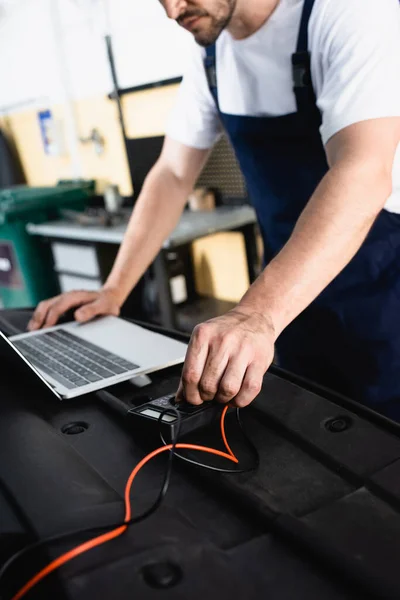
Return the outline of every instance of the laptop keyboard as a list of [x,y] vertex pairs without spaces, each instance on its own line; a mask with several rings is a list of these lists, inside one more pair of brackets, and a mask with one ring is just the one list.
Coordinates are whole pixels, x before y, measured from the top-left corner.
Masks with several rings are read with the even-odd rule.
[[58,330],[12,342],[16,347],[33,365],[49,375],[65,387],[69,389],[76,388],[134,370],[139,366],[78,337],[65,330]]

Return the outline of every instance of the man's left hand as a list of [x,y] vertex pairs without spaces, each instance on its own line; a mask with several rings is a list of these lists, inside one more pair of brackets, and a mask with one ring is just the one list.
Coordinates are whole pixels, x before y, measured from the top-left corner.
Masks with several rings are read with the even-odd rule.
[[185,400],[194,405],[199,405],[206,401],[215,400],[222,403],[228,403],[237,407],[244,407],[250,404],[260,392],[264,374],[272,362],[274,354],[275,333],[273,325],[266,316],[245,310],[239,306],[223,316],[216,318],[199,325],[194,330],[189,345],[177,394],[177,401]]

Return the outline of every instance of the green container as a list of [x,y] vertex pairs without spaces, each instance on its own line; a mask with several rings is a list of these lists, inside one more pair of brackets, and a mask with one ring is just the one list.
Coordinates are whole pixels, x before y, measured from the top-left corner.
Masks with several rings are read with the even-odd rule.
[[3,306],[7,308],[14,308],[35,306],[40,301],[59,293],[58,281],[53,268],[51,249],[41,238],[29,235],[26,229],[28,223],[37,224],[59,218],[61,209],[84,210],[89,198],[94,195],[95,181],[71,182],[64,181],[53,187],[38,187],[18,186],[0,191],[0,296]]

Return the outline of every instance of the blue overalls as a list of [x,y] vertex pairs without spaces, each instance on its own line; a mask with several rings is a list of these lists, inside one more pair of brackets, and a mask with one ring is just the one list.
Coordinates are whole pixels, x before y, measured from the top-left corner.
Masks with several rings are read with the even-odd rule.
[[[400,216],[382,210],[364,244],[352,261],[328,287],[279,337],[276,346],[279,363],[282,367],[346,395],[392,418],[400,420]],[[322,117],[317,107],[311,79],[310,58],[308,50],[308,24],[315,0],[305,0],[296,52],[292,57],[294,88],[298,112],[278,117],[261,117],[239,116],[222,113],[219,108],[216,72],[216,45],[207,48],[205,66],[209,86],[219,111],[220,118],[234,148],[247,184],[249,196],[256,211],[264,243],[266,264],[277,254],[288,240],[301,213],[318,185],[328,171],[326,155],[319,132]]]

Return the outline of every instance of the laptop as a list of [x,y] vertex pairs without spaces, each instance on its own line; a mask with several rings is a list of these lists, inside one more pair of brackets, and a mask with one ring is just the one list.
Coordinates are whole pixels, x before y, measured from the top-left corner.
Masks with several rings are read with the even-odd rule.
[[116,317],[108,316],[85,324],[71,323],[57,326],[36,332],[19,334],[8,338],[0,331],[0,353],[15,363],[17,358],[19,369],[25,362],[36,375],[60,400],[77,397],[164,368],[184,362],[187,345]]

